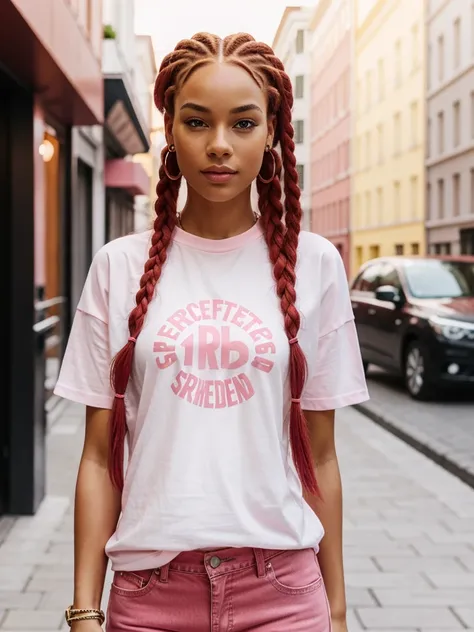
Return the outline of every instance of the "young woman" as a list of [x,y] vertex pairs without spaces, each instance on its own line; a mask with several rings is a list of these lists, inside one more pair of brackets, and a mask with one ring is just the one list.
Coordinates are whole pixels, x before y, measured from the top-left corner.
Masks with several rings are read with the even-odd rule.
[[[293,100],[290,80],[271,48],[243,33],[223,39],[207,34],[199,34],[181,43],[162,62],[155,89],[156,106],[164,113],[167,143],[162,159],[153,231],[123,237],[105,245],[94,258],[75,318],[56,393],[87,406],[86,433],[76,492],[74,603],[66,613],[74,632],[99,632],[103,617],[100,606],[108,557],[115,572],[108,605],[108,632],[330,632],[346,632],[346,606],[343,574],[341,486],[334,438],[334,409],[366,400],[367,393],[344,269],[338,251],[318,234],[300,233],[301,213],[291,118]],[[181,214],[176,213],[181,180],[187,184],[187,200]],[[258,214],[251,206],[251,185],[258,181]]]

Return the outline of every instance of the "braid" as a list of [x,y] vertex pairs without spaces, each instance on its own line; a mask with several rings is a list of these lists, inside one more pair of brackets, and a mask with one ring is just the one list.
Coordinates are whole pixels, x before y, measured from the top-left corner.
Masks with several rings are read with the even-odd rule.
[[[225,61],[242,67],[268,95],[268,114],[276,119],[274,146],[281,145],[282,160],[275,149],[270,150],[276,166],[274,179],[268,185],[258,181],[259,206],[267,245],[290,348],[289,374],[292,401],[290,419],[290,442],[296,468],[304,489],[314,494],[318,491],[311,454],[307,424],[301,409],[300,400],[306,376],[306,360],[297,340],[300,324],[300,316],[296,307],[295,274],[301,215],[291,119],[293,100],[291,84],[283,65],[268,45],[257,42],[249,34],[241,33],[221,39],[209,33],[199,33],[192,38],[180,41],[172,52],[163,59],[154,89],[154,100],[159,111],[174,116],[174,95],[191,74],[202,65],[214,62],[222,56]],[[112,365],[112,381],[116,394],[111,416],[110,469],[112,479],[119,489],[123,486],[123,447],[126,431],[125,407],[123,396],[130,377],[135,342],[143,327],[149,304],[153,298],[167,254],[176,222],[176,204],[181,180],[172,181],[167,177],[162,163],[157,191],[156,214],[152,244],[136,298],[136,305],[129,317],[130,340],[117,355]],[[285,202],[281,201],[282,192],[280,180],[283,165]]]
[[170,180],[166,175],[163,164],[166,148],[162,152],[162,164],[160,170],[160,177],[157,187],[157,199],[155,205],[156,216],[148,259],[144,267],[144,273],[140,280],[140,287],[136,295],[136,306],[130,314],[128,323],[130,337],[128,341],[115,357],[112,363],[111,372],[111,382],[116,395],[114,399],[110,420],[109,461],[109,470],[112,481],[120,491],[123,487],[124,445],[127,430],[125,402],[123,397],[130,378],[136,341],[142,331],[149,304],[153,298],[156,286],[161,275],[167,256],[167,249],[171,241],[173,231],[176,224],[176,207],[180,184],[180,180]]

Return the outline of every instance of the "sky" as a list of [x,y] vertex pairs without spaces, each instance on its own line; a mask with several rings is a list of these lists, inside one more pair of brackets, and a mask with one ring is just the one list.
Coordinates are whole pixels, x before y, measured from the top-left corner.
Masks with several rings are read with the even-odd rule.
[[257,39],[271,45],[286,5],[316,6],[318,0],[302,0],[293,3],[289,0],[135,0],[135,29],[137,33],[152,35],[158,59],[171,50],[180,39],[187,38],[200,31],[207,31],[222,36],[242,31],[249,32]]

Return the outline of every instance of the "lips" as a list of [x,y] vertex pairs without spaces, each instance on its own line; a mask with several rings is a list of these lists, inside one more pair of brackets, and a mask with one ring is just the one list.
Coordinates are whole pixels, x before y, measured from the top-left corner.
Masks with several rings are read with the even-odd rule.
[[207,180],[213,183],[219,184],[220,183],[225,183],[231,180],[238,172],[226,166],[213,166],[206,169],[201,172]]

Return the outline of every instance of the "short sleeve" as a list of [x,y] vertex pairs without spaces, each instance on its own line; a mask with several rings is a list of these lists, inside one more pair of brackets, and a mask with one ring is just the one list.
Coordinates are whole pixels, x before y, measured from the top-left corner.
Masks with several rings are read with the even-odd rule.
[[313,357],[308,358],[308,377],[302,396],[302,409],[307,410],[329,410],[359,403],[369,399],[356,328],[355,326],[347,279],[342,260],[336,248],[331,248],[324,256],[321,268],[321,275],[324,285],[321,295],[318,338]]
[[110,347],[108,319],[108,255],[100,250],[93,261],[77,308],[58,380],[54,390],[55,394],[78,403],[99,408],[112,408],[113,394],[110,381],[111,352]]

